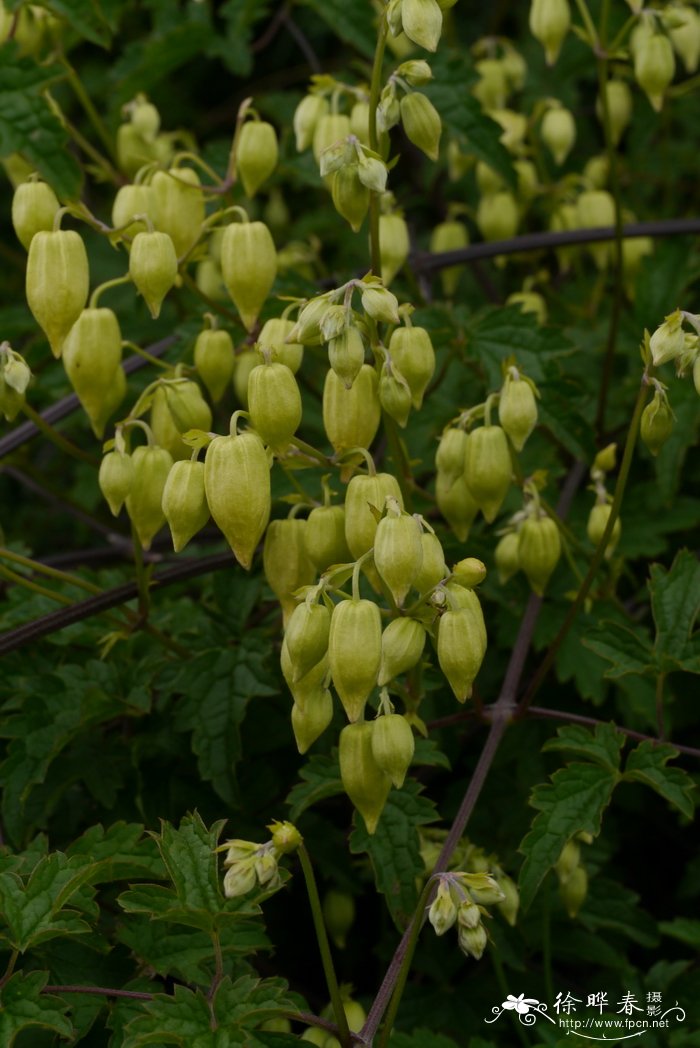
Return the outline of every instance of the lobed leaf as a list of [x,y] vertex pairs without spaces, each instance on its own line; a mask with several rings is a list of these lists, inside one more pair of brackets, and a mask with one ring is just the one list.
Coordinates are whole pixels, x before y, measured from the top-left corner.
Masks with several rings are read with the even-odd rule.
[[72,1025],[66,1014],[69,1006],[58,997],[51,995],[43,995],[41,991],[48,981],[48,972],[33,971],[28,973],[18,972],[13,975],[0,988],[0,1043],[5,1048],[12,1048],[19,1033],[28,1028],[41,1028],[52,1031],[62,1037],[71,1038],[73,1031]]
[[597,764],[576,762],[567,765],[552,776],[551,783],[534,787],[529,804],[540,811],[518,849],[526,856],[520,872],[519,885],[523,910],[527,910],[532,902],[543,879],[556,862],[565,844],[577,832],[586,832],[595,837],[600,831],[602,815],[610,800],[613,790],[619,779],[619,774]]
[[611,724],[598,724],[593,732],[580,725],[568,725],[557,729],[557,738],[547,740],[541,749],[545,751],[562,751],[586,758],[614,772],[620,767],[620,752],[624,743],[624,736]]
[[606,621],[589,630],[582,638],[583,644],[612,665],[605,672],[604,677],[615,679],[630,674],[644,675],[653,670],[653,651],[644,633],[639,627],[634,631],[619,623]]
[[300,770],[299,774],[302,781],[293,787],[286,799],[290,807],[289,819],[294,823],[305,810],[319,801],[344,792],[339,769],[337,750],[334,749],[332,758],[315,753]]
[[64,76],[59,66],[39,67],[28,59],[17,57],[17,49],[13,42],[7,42],[0,47],[0,156],[5,157],[18,152],[37,169],[45,180],[50,183],[60,198],[70,200],[78,197],[82,179],[80,166],[68,147],[68,136],[41,93],[52,82]]
[[700,609],[700,561],[696,555],[687,550],[680,550],[668,571],[658,564],[651,565],[649,585],[653,617],[656,625],[655,654],[660,670],[671,669],[682,662],[690,641]]
[[637,781],[642,782],[654,790],[687,818],[692,818],[694,813],[696,786],[690,775],[682,769],[667,767],[668,761],[677,757],[679,753],[672,745],[644,740],[628,755],[623,776],[624,781]]

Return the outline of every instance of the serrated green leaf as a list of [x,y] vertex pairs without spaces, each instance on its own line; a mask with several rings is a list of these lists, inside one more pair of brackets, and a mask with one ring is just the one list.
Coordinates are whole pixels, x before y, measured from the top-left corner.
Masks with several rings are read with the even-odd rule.
[[634,306],[636,325],[640,333],[646,327],[652,332],[662,323],[665,315],[669,313],[675,304],[681,301],[683,292],[689,278],[689,239],[681,237],[676,237],[655,242],[654,253],[643,259],[637,279]]
[[243,976],[235,981],[225,980],[217,993],[216,1012],[222,1025],[233,1024],[248,1028],[254,1028],[269,1019],[279,1017],[281,1010],[297,1011],[295,1000],[288,993],[288,988],[285,980],[274,978],[260,980],[250,976]]
[[102,883],[148,875],[157,878],[165,879],[166,871],[154,840],[144,834],[144,829],[141,824],[118,822],[105,829],[101,824],[93,826],[69,846],[66,852],[68,856],[83,855],[99,865],[92,883]]
[[611,724],[598,724],[593,732],[581,725],[568,725],[557,729],[557,738],[547,740],[542,747],[542,751],[562,751],[586,758],[614,772],[620,767],[620,752],[624,743],[624,736]]
[[270,5],[259,0],[226,0],[218,12],[227,24],[226,32],[221,42],[220,57],[232,74],[243,77],[249,75],[252,67],[252,57],[250,45],[254,25],[268,15]]
[[605,671],[604,676],[612,680],[630,674],[644,675],[652,670],[654,665],[654,657],[653,652],[644,632],[638,627],[632,630],[616,622],[603,622],[589,630],[582,638],[582,644],[613,665]]
[[118,899],[119,904],[126,912],[146,914],[153,920],[165,920],[210,932],[212,927],[212,915],[206,911],[195,910],[179,905],[176,893],[169,887],[148,884],[136,887],[121,893]]
[[695,806],[694,797],[696,787],[691,777],[683,769],[667,767],[668,761],[677,757],[679,753],[672,745],[644,740],[628,755],[623,776],[624,781],[640,781],[653,789],[688,818],[692,818]]
[[[10,711],[3,721],[0,733],[11,740],[0,773],[0,783],[4,788],[2,792],[3,824],[13,839],[20,840],[34,825],[26,817],[25,808],[35,787],[44,783],[54,762],[79,737],[90,733],[91,727],[123,713],[123,707],[115,694],[115,674],[113,669],[90,659],[84,666],[64,665],[53,673],[45,672],[22,683],[22,704],[16,713]],[[94,761],[77,769],[76,778],[86,777],[95,772]],[[52,799],[55,804],[69,783],[62,778]],[[41,817],[45,819],[48,805],[45,800]]]
[[23,952],[32,946],[57,936],[88,933],[90,929],[75,909],[66,909],[76,894],[95,875],[95,865],[82,855],[69,860],[63,853],[55,852],[39,860],[25,884],[17,874],[5,873],[0,875],[0,913],[7,928],[0,933],[13,948]]
[[40,5],[68,23],[79,35],[92,42],[101,46],[106,47],[109,43],[111,36],[110,26],[102,10],[99,0],[40,0]]
[[374,26],[375,16],[371,4],[366,0],[355,0],[350,8],[343,0],[304,0],[305,5],[311,8],[328,25],[335,35],[353,47],[368,59],[373,57],[376,40]]
[[0,156],[6,157],[13,153],[19,153],[35,166],[45,180],[50,183],[60,198],[70,200],[78,197],[81,183],[80,167],[71,152],[67,149],[68,137],[57,118],[51,111],[40,92],[52,81],[64,75],[58,66],[43,68],[27,59],[17,57],[17,49],[12,41],[0,46]]
[[218,913],[222,907],[223,897],[219,881],[218,866],[215,851],[224,824],[221,820],[208,829],[196,811],[182,820],[178,829],[166,822],[162,823],[160,833],[155,839],[178,898],[181,905],[213,914]]
[[[205,932],[197,929],[187,930],[172,929],[160,922],[155,922],[149,917],[137,917],[133,914],[128,923],[119,929],[118,939],[130,949],[140,962],[163,977],[173,976],[188,983],[209,985],[213,974],[214,957],[211,936]],[[236,954],[243,955],[270,948],[270,944],[260,921],[242,921],[225,923],[221,929],[220,938],[223,955]]]
[[369,835],[360,815],[356,815],[356,826],[350,838],[350,850],[355,854],[367,851],[372,864],[377,890],[385,895],[391,915],[398,927],[404,929],[412,916],[418,901],[417,878],[426,870],[420,854],[418,827],[434,822],[438,818],[434,803],[421,793],[422,787],[413,780],[407,780],[401,790],[391,790],[374,835]]
[[674,383],[672,393],[672,404],[675,420],[673,429],[669,438],[664,444],[655,461],[656,482],[660,503],[670,508],[687,474],[684,469],[689,452],[697,446],[700,432],[700,417],[697,392],[692,381],[683,383]]
[[332,757],[316,754],[312,756],[299,772],[300,777],[303,781],[294,786],[286,798],[286,802],[291,806],[289,815],[290,821],[295,822],[306,809],[319,801],[344,792],[339,769],[337,751],[334,749]]
[[673,669],[677,663],[682,663],[700,610],[700,562],[696,555],[687,550],[680,550],[676,556],[671,567],[667,572],[660,564],[651,565],[649,585],[653,614],[656,627],[655,653],[660,670]]
[[591,461],[595,454],[595,440],[589,421],[583,413],[582,391],[579,384],[563,375],[554,382],[540,383],[541,399],[538,403],[538,411],[539,423],[551,432],[563,446],[574,456],[585,461]]
[[126,1026],[122,1048],[138,1048],[150,1044],[186,1045],[194,1044],[216,1048],[211,1029],[211,1015],[206,997],[200,992],[194,992],[181,985],[175,985],[173,995],[158,995],[144,1006],[145,1014],[137,1017]]
[[492,168],[512,190],[517,187],[517,179],[509,153],[500,140],[503,133],[502,127],[484,113],[478,101],[466,89],[469,82],[475,78],[472,63],[464,53],[458,56],[453,53],[447,62],[435,65],[435,81],[421,88],[436,107],[445,126],[458,140],[463,151],[472,154]]
[[623,935],[645,947],[652,948],[658,944],[659,937],[656,923],[640,905],[640,897],[622,884],[596,875],[590,881],[584,907],[581,911],[578,918],[582,925],[592,931],[607,929]]
[[[207,909],[194,907],[180,902],[174,889],[161,885],[144,884],[136,886],[122,893],[117,900],[125,912],[149,915],[152,920],[162,920],[210,932],[216,927],[223,928],[229,924],[239,922],[259,915],[261,902],[275,892],[279,888],[260,890],[249,895],[222,900],[219,910],[214,913]],[[289,877],[289,873],[281,868],[280,875],[282,886]]]
[[[605,662],[595,652],[583,645],[583,638],[591,627],[584,614],[580,614],[576,618],[571,628],[565,637],[557,653],[556,666],[558,678],[562,682],[573,681],[578,692],[582,698],[591,700],[594,704],[600,704],[608,687],[604,678]],[[539,621],[544,618],[547,611],[555,626],[552,637],[557,633],[559,619],[559,608],[554,604],[549,610],[544,608]]]
[[[138,1048],[150,1044],[170,1044],[201,1048],[225,1048],[246,1042],[246,1033],[268,1019],[279,1016],[282,1010],[294,1009],[294,1003],[286,994],[286,985],[280,980],[259,980],[245,975],[234,983],[227,977],[222,980],[213,1002],[209,1002],[204,993],[176,985],[172,996],[159,994],[144,1006],[145,1014],[134,1019],[126,1026],[122,1048]],[[212,1006],[217,1024],[212,1028]]]
[[421,766],[426,766],[441,767],[449,770],[451,766],[449,759],[446,754],[439,749],[436,742],[432,739],[427,739],[420,737],[416,737],[414,753],[412,765]]
[[551,783],[535,786],[529,804],[540,811],[518,849],[526,856],[518,878],[523,910],[530,906],[543,879],[556,862],[565,844],[575,833],[582,831],[597,836],[600,831],[602,814],[620,777],[605,767],[588,763],[574,762],[559,770],[552,776]]
[[68,1009],[68,1005],[58,997],[51,995],[42,995],[41,991],[48,981],[48,972],[35,971],[30,973],[16,972],[0,989],[0,1043],[5,1048],[12,1048],[18,1035],[22,1030],[32,1027],[50,1030],[69,1039],[73,1033],[73,1027],[65,1013]]
[[531,314],[524,313],[516,306],[485,310],[473,318],[465,317],[469,339],[467,351],[470,357],[477,359],[486,368],[488,383],[495,388],[500,387],[502,380],[501,363],[508,358],[514,355],[526,375],[538,384],[547,378],[547,365],[572,351],[571,345],[561,332],[552,328],[541,328]]
[[669,548],[668,536],[674,533],[688,531],[700,527],[700,499],[692,498],[687,495],[677,495],[673,502],[673,511],[669,512],[659,506],[659,512],[649,513],[649,507],[659,505],[659,494],[656,479],[648,483],[639,483],[630,487],[626,493],[622,513],[622,534],[619,547],[620,553],[631,559],[642,557],[647,561],[651,558],[661,556]]
[[180,15],[176,22],[153,32],[150,36],[134,41],[112,68],[111,75],[115,82],[116,100],[120,105],[127,102],[139,92],[147,93],[189,62],[206,54],[213,45],[217,47],[217,37],[211,23],[207,4],[189,4],[186,9],[172,8]]
[[176,683],[176,689],[182,696],[178,703],[175,725],[178,730],[192,732],[192,748],[198,758],[199,771],[205,781],[210,781],[221,798],[230,806],[237,806],[240,802],[236,771],[236,766],[241,756],[240,727],[244,720],[249,699],[255,694],[268,694],[270,690],[263,682],[259,682],[242,659],[239,663],[240,652],[230,650],[213,654],[208,652],[196,657],[186,664]]
[[670,921],[663,921],[659,922],[659,929],[664,934],[700,951],[700,919],[696,919],[684,917],[677,917]]

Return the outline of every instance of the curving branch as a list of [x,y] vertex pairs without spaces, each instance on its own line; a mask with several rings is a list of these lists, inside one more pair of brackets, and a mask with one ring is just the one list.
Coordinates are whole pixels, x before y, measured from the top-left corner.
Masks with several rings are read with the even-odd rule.
[[[505,255],[517,254],[546,249],[611,240],[615,239],[615,229],[611,227],[596,228],[524,234],[510,239],[476,244],[463,248],[445,252],[433,253],[422,251],[411,253],[411,265],[416,273],[428,275],[452,265]],[[622,229],[623,238],[654,237],[665,237],[700,233],[700,219],[671,219],[627,224]]]
[[[137,598],[140,593],[136,581],[119,585],[87,599],[45,615],[0,635],[0,655],[6,654],[30,642],[62,629],[77,622]],[[227,552],[202,558],[187,558],[185,562],[153,576],[150,588],[158,589],[212,572],[235,564],[231,552]]]
[[[33,421],[25,421],[16,427],[0,439],[0,458],[9,454],[39,434],[40,430]],[[76,394],[72,393],[62,398],[40,413],[40,417],[45,423],[52,425],[71,414],[81,406]],[[178,337],[172,334],[148,347],[148,351],[152,356],[160,357],[178,341]],[[135,353],[126,359],[122,365],[124,372],[130,374],[145,366],[149,362]]]

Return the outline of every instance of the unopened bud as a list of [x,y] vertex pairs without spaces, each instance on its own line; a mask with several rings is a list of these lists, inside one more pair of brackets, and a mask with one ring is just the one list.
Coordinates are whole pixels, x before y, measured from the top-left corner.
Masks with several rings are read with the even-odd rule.
[[673,79],[675,71],[675,62],[671,40],[661,33],[655,33],[642,42],[634,55],[634,71],[637,82],[647,95],[652,106],[657,112],[661,111],[665,92]]
[[640,437],[653,456],[657,455],[673,431],[674,419],[666,394],[662,390],[656,389],[652,400],[645,408],[642,414],[640,425]]
[[649,345],[654,366],[657,367],[666,362],[680,356],[684,349],[685,339],[685,334],[682,327],[684,317],[679,309],[665,317],[664,321],[655,331],[651,337]]
[[439,153],[439,146],[442,128],[441,120],[438,112],[428,98],[420,92],[412,92],[402,98],[400,104],[401,120],[406,134],[410,141],[431,159],[437,161]]
[[518,532],[510,531],[501,538],[494,551],[494,558],[500,582],[503,585],[520,570],[519,543]]
[[421,47],[432,52],[436,52],[442,29],[442,13],[437,0],[402,0],[401,7],[401,19],[403,31],[410,40]]
[[272,843],[275,849],[283,854],[288,854],[296,850],[303,843],[303,838],[295,826],[290,821],[275,821],[266,828],[272,833]]
[[512,465],[505,432],[500,426],[491,425],[481,427],[469,435],[465,460],[465,480],[469,489],[487,521],[491,523],[495,518],[510,486],[512,475]]
[[522,451],[524,445],[537,423],[538,413],[535,395],[531,383],[519,374],[515,368],[509,368],[501,391],[499,403],[499,422],[517,451]]
[[571,151],[576,138],[576,127],[573,115],[569,110],[561,106],[548,109],[543,118],[541,125],[541,133],[542,139],[552,154],[557,165],[562,165]]
[[525,573],[532,588],[537,595],[541,596],[559,560],[561,553],[561,541],[557,524],[553,519],[547,516],[527,519],[520,528],[518,552],[520,567]]
[[457,909],[453,900],[447,883],[441,879],[435,898],[429,908],[428,917],[438,937],[446,933],[454,924],[457,918]]
[[488,940],[487,934],[481,923],[474,928],[469,928],[461,924],[459,925],[458,940],[460,948],[466,955],[471,956],[478,961],[481,958],[485,950]]
[[[591,510],[587,525],[587,535],[594,546],[598,546],[603,537],[612,509],[612,505],[608,503],[598,503]],[[609,559],[612,555],[621,535],[621,523],[618,516],[615,522],[605,550],[605,557]]]
[[538,41],[543,45],[548,65],[553,65],[557,60],[563,41],[569,30],[571,19],[571,15],[568,0],[532,0],[529,18],[530,30]]

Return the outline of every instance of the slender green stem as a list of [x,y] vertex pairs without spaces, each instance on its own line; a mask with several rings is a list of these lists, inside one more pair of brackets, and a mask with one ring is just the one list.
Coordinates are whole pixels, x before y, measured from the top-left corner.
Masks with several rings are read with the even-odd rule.
[[65,572],[59,570],[5,548],[0,548],[0,559],[7,560],[27,568],[33,571],[77,587],[97,595],[102,592],[99,586]]
[[335,971],[329,942],[324,921],[320,899],[313,869],[307,849],[303,843],[297,848],[305,881],[325,977],[341,1044],[345,1048],[351,1048],[351,1037]]
[[605,144],[609,170],[610,186],[614,202],[615,225],[613,281],[613,295],[602,375],[599,391],[595,425],[597,434],[601,437],[605,428],[605,418],[608,396],[613,370],[623,298],[623,223],[622,196],[619,173],[617,152],[613,138],[611,115],[607,89],[609,61],[606,53],[610,0],[604,0],[601,11],[600,30],[600,49],[597,61],[599,94],[602,108]]
[[551,874],[543,885],[543,916],[542,939],[542,951],[545,986],[548,1001],[554,1001],[552,961],[551,926]]
[[296,448],[312,459],[327,467],[333,465],[332,461],[312,446],[295,436],[290,440],[290,445]]
[[89,301],[89,308],[93,309],[97,307],[99,299],[102,293],[112,288],[126,284],[131,282],[131,276],[127,273],[120,277],[114,278],[104,282],[96,287],[91,294]]
[[401,438],[396,421],[383,411],[383,427],[387,440],[389,450],[394,462],[397,478],[404,502],[404,507],[408,513],[412,513],[412,492],[414,488],[414,482],[410,462]]
[[72,457],[97,468],[99,464],[91,455],[85,452],[60,434],[37,412],[26,402],[22,408],[23,412],[46,437],[59,449]]
[[[77,577],[42,564],[5,549],[0,549],[0,559],[8,559],[45,575],[78,587],[99,596],[103,591],[97,586]],[[0,565],[0,576],[31,591],[71,607],[75,601],[65,595],[49,589],[32,582],[24,576]],[[156,628],[147,623],[142,628],[180,658],[189,658],[189,651]],[[140,616],[127,608],[121,608],[121,612],[133,625],[138,622]],[[106,613],[106,618],[117,626],[122,627],[119,619],[110,613]]]
[[591,41],[593,47],[597,47],[599,43],[598,35],[596,28],[585,0],[575,0],[576,5],[587,32],[590,37]]
[[15,572],[10,569],[0,565],[0,577],[4,578],[9,582],[16,584],[31,592],[48,598],[64,605],[71,605],[74,603],[71,598],[33,582],[25,576]]
[[147,361],[160,369],[167,371],[172,371],[171,365],[152,355],[132,341],[128,340],[122,340],[122,348],[128,348]]
[[139,599],[139,611],[145,621],[148,617],[150,603],[149,580],[143,557],[143,548],[133,523],[131,529],[133,546],[134,562]]
[[432,876],[425,884],[417,905],[412,922],[410,934],[389,1005],[387,1009],[378,1048],[387,1048],[400,1003],[405,987],[418,940],[425,918],[425,911],[431,894],[435,886]]
[[211,1002],[214,998],[224,975],[224,968],[222,947],[219,932],[215,929],[211,934],[211,938],[215,959],[215,970],[213,978],[207,994],[207,999]]
[[108,180],[116,185],[123,185],[125,180],[120,173],[110,162],[108,158],[104,156],[91,144],[65,115],[58,104],[53,98],[48,90],[44,94],[50,107],[64,128],[79,147],[93,160],[95,164],[103,170]]
[[610,514],[604,532],[592,558],[588,571],[575,599],[571,606],[559,631],[528,688],[518,708],[518,716],[522,715],[530,705],[553,664],[559,649],[584,603],[605,555],[606,550],[616,522],[619,517],[622,502],[629,474],[641,418],[649,388],[646,374],[642,381],[628,432]]
[[115,146],[97,110],[91,100],[75,70],[65,55],[61,53],[60,61],[66,71],[68,81],[85,112],[97,135],[112,161],[118,163]]
[[[381,87],[383,61],[387,32],[386,16],[382,14],[379,27],[371,78],[369,108],[369,142],[371,150],[378,152],[379,145],[376,116]],[[369,212],[371,256],[371,269],[374,274],[381,276],[380,230],[379,225],[379,194],[371,190]]]
[[633,14],[629,17],[608,47],[608,51],[610,55],[614,55],[619,49],[628,33],[638,21],[638,16]]
[[356,560],[353,568],[352,579],[352,600],[357,602],[360,598],[360,574],[362,567],[373,555],[373,548]]

